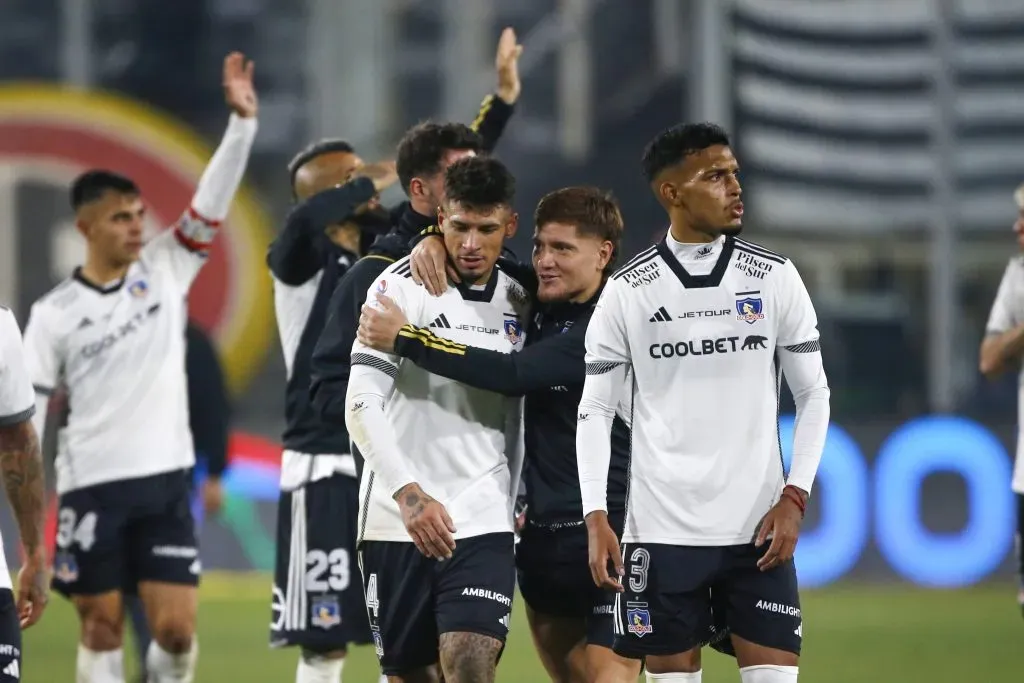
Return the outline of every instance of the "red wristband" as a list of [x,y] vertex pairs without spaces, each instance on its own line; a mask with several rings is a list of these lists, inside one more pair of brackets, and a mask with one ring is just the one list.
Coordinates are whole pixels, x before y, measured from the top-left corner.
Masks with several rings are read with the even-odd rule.
[[797,506],[801,513],[802,518],[804,516],[806,509],[806,503],[795,487],[787,485],[783,490],[783,495],[791,499]]

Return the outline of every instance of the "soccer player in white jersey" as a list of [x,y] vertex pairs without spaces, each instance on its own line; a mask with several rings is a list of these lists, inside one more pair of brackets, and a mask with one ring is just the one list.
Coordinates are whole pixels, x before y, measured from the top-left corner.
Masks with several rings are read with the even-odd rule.
[[188,414],[185,362],[186,297],[242,179],[257,128],[252,64],[235,52],[224,60],[225,99],[232,111],[226,133],[204,173],[192,201],[176,225],[143,244],[144,206],[139,188],[130,179],[104,170],[81,174],[70,190],[77,226],[88,244],[85,263],[68,279],[33,304],[25,338],[30,377],[37,391],[37,428],[41,433],[48,395],[58,384],[65,387],[71,412],[61,433],[56,464],[57,491],[60,497],[53,587],[73,601],[81,623],[76,680],[80,683],[122,682],[122,591],[139,593],[153,637],[145,662],[151,683],[192,682],[198,648],[194,636],[200,563],[189,499],[190,471],[195,461]]
[[[359,556],[371,626],[382,670],[393,683],[435,680],[438,659],[447,683],[493,683],[496,663],[507,634],[515,583],[513,509],[522,464],[521,399],[473,388],[429,373],[395,355],[374,350],[357,341],[351,351],[352,370],[346,397],[348,430],[366,460],[361,480]],[[411,322],[402,333],[417,334],[413,326],[435,328],[438,342],[456,349],[463,343],[509,353],[523,348],[530,301],[522,285],[495,266],[505,240],[515,232],[517,219],[511,208],[515,179],[497,159],[472,156],[450,165],[445,178],[445,200],[438,217],[447,250],[463,282],[435,298],[413,282],[408,257],[395,262],[368,290],[368,302],[386,295]]]
[[31,419],[36,409],[32,387],[27,368],[20,330],[10,310],[0,305],[0,467],[6,492],[17,521],[25,556],[18,579],[18,592],[16,601],[0,539],[0,683],[21,681],[22,628],[28,628],[39,620],[47,604],[47,570],[43,536],[44,514],[44,477],[39,440]]
[[[991,309],[980,351],[980,370],[988,379],[994,379],[1019,363],[1024,353],[1024,255],[1018,254],[1010,258],[1004,273]],[[1017,501],[1018,527],[1016,537],[1018,584],[1018,603],[1024,613],[1024,432],[1020,432],[1018,439],[1014,470],[1011,485]],[[1024,250],[1024,185],[1020,185],[1013,196],[1018,208],[1018,218],[1013,227],[1019,248]],[[1024,424],[1024,372],[1022,372],[1018,402],[1018,422]]]
[[[665,240],[638,255],[612,276],[593,315],[586,337],[587,377],[579,407],[577,453],[584,513],[589,533],[591,570],[596,582],[617,590],[615,652],[624,656],[645,659],[648,680],[700,682],[700,650],[711,624],[726,626],[744,683],[789,683],[797,679],[802,629],[793,551],[824,443],[829,415],[829,391],[822,366],[815,310],[791,260],[738,238],[743,214],[737,164],[724,131],[711,124],[680,125],[658,135],[648,146],[643,161],[645,175],[672,222]],[[621,550],[607,519],[606,491],[610,429],[627,369],[634,371],[631,463]],[[784,375],[794,397],[797,411],[791,471],[784,474],[778,430],[780,375]],[[609,561],[618,575],[609,577]]]

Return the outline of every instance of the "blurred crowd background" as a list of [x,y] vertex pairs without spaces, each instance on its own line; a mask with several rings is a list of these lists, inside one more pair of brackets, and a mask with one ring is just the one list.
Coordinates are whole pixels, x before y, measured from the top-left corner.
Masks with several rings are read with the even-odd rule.
[[[683,120],[714,120],[730,130],[743,171],[747,237],[794,258],[817,306],[835,423],[806,540],[800,546],[805,566],[826,555],[815,581],[824,584],[852,572],[954,586],[996,575],[1009,576],[1013,523],[1008,474],[1015,441],[1017,375],[990,383],[978,373],[978,347],[1002,270],[1019,248],[1011,230],[1018,215],[1012,192],[1024,179],[1024,3],[992,0],[413,0],[4,0],[0,5],[0,298],[25,322],[31,302],[69,274],[81,253],[65,194],[69,179],[89,166],[111,166],[139,180],[157,223],[174,221],[227,121],[219,81],[222,56],[236,49],[255,59],[261,126],[243,195],[191,300],[194,319],[215,336],[233,396],[236,466],[228,491],[238,501],[253,500],[264,532],[238,516],[207,566],[260,566],[269,556],[250,534],[272,535],[275,443],[283,426],[284,367],[272,317],[271,290],[262,255],[292,202],[285,164],[303,145],[323,137],[345,137],[369,160],[389,158],[404,129],[426,117],[470,121],[494,83],[494,49],[502,26],[514,26],[522,44],[522,96],[496,152],[518,176],[518,212],[528,218],[540,196],[556,187],[587,182],[615,192],[627,220],[627,256],[658,240],[667,226],[639,171],[643,145],[658,131]],[[525,219],[512,247],[529,259],[530,219]]]

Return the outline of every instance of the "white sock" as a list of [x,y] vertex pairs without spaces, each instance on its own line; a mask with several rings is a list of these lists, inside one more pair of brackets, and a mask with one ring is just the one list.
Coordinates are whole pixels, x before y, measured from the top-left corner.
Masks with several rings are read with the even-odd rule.
[[312,657],[300,656],[296,674],[295,683],[340,683],[342,679],[342,674],[345,658],[330,659],[323,657]]
[[646,672],[646,679],[648,683],[655,682],[694,683],[701,683],[702,677],[702,671],[698,670],[697,672],[687,673],[678,672],[654,674],[656,673]]
[[123,650],[119,649],[101,652],[92,651],[79,643],[77,654],[76,665],[76,683],[124,683]]
[[150,643],[146,657],[146,666],[149,679],[149,683],[192,683],[198,654],[198,644],[194,635],[189,650],[179,654],[173,654],[166,651],[154,640]]
[[741,679],[743,683],[795,683],[798,679],[798,674],[799,668],[794,666],[760,665],[740,668]]

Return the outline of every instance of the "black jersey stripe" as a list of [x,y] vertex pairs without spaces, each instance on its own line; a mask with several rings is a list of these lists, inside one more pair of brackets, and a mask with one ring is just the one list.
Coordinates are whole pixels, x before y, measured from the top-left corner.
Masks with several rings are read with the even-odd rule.
[[659,256],[658,252],[653,252],[642,259],[634,261],[631,265],[620,270],[612,276],[612,279],[619,279],[625,275],[633,271],[637,268],[651,261]]
[[757,258],[762,259],[780,264],[784,264],[786,262],[784,258],[770,255],[757,251],[752,250],[738,244],[737,244],[735,248],[737,252],[744,253]]
[[759,253],[768,258],[780,259],[783,263],[788,260],[786,256],[768,249],[758,244],[739,239],[736,239],[736,247],[742,249],[752,252],[756,254]]
[[657,247],[655,245],[641,252],[635,256],[625,264],[615,271],[612,276],[613,278],[631,268],[635,265],[642,259],[646,260],[652,254],[657,253]]

